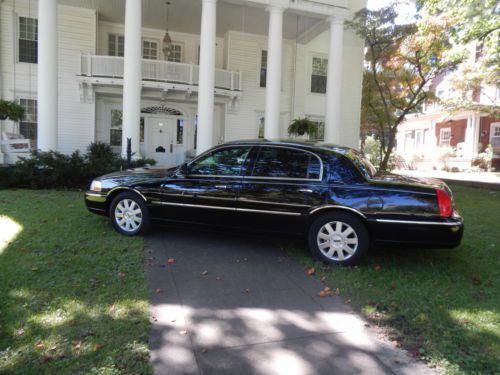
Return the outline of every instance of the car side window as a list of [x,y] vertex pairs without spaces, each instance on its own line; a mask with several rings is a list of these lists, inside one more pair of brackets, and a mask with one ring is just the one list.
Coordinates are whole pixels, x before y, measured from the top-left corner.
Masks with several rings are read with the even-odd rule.
[[359,182],[361,181],[359,174],[356,169],[356,168],[350,160],[343,156],[333,156],[333,155],[328,158],[329,171],[328,178],[329,182],[339,183],[343,183],[347,184]]
[[250,146],[243,146],[239,147],[229,147],[215,150],[190,164],[190,175],[203,175],[226,176],[235,176],[244,175],[246,166],[245,163],[251,148]]
[[277,178],[313,179],[319,179],[321,175],[321,162],[316,156],[308,152],[291,148],[277,147],[262,147],[257,157],[253,171],[251,175],[256,177]]

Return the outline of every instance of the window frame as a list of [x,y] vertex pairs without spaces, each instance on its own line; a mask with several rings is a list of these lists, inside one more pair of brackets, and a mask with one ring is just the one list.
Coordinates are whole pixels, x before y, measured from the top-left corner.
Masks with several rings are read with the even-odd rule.
[[[258,87],[261,88],[266,88],[267,84],[268,63],[268,50],[261,47],[260,52],[259,66],[258,83]],[[264,85],[262,85],[262,72],[265,68],[265,71]],[[265,67],[263,66],[262,61],[263,63],[263,59],[264,51],[266,56],[265,62],[266,60],[266,64]]]
[[[29,15],[17,14],[15,19],[16,23],[16,35],[15,33],[17,44],[16,42],[15,50],[16,62],[22,64],[38,64],[38,18]],[[23,40],[31,42],[35,42],[36,49],[35,62],[25,61],[20,61],[20,41]],[[30,20],[34,20],[36,24],[35,40],[31,39],[27,39],[21,38],[21,18]]]
[[176,63],[183,63],[184,59],[184,44],[185,43],[172,41],[172,46],[179,46],[180,48],[180,61],[174,61],[170,60],[170,56],[172,55],[164,56],[165,61]]
[[[119,55],[119,38],[123,38],[123,46],[125,42],[125,38],[124,35],[117,33],[108,33],[107,44],[107,48],[108,56],[123,57],[124,57],[124,53],[125,47],[123,49],[123,55]],[[115,53],[111,55],[110,46],[110,37],[114,37],[115,41]],[[142,55],[142,48],[141,49],[141,57]],[[141,47],[142,47],[142,43],[141,42]]]
[[[452,136],[451,127],[445,127],[447,128],[442,128],[440,129],[439,146],[451,146],[451,142]],[[447,132],[449,133],[449,137],[447,141],[447,143],[443,143],[443,133],[444,133]]]
[[[38,120],[37,116],[38,100],[35,98],[30,97],[26,98],[19,98],[19,104],[25,109],[25,113],[28,114],[29,112],[26,107],[23,103],[23,100],[27,104],[33,103],[33,118],[28,119],[28,115],[21,121],[19,121],[19,134],[21,134],[31,141],[33,141],[30,148],[35,149],[37,140],[38,130]],[[35,130],[35,138],[28,137],[22,133],[21,128],[22,125],[34,126]]]
[[[248,144],[239,144],[237,145],[227,145],[208,150],[192,160],[187,164],[188,170],[187,176],[192,177],[215,178],[234,178],[241,179],[245,178],[249,167],[253,168],[253,164],[251,167],[252,159],[252,154],[254,149],[254,145]],[[229,148],[247,148],[249,149],[247,157],[243,163],[242,168],[246,165],[248,169],[244,170],[241,170],[239,175],[218,175],[192,174],[191,169],[192,165],[199,160],[204,158],[217,152]]]
[[[309,93],[315,95],[326,95],[327,90],[328,68],[328,56],[324,54],[316,53],[314,53],[310,55],[310,63],[309,68],[310,66],[309,83]],[[325,92],[321,92],[313,91],[312,82],[313,75],[316,76],[320,76],[316,74],[313,74],[313,71],[314,59],[317,59],[326,60],[326,63],[327,69],[324,76],[326,80],[325,85]]]
[[[254,160],[252,161],[252,165],[250,175],[243,177],[246,179],[282,180],[287,181],[299,181],[320,182],[323,180],[324,172],[324,167],[323,163],[322,158],[315,153],[311,151],[291,146],[279,145],[259,145],[257,151],[256,151]],[[307,153],[317,158],[319,162],[320,168],[319,178],[307,178],[285,177],[277,177],[257,176],[253,176],[254,169],[260,153],[263,148],[279,148],[290,149],[296,151]]]
[[[160,43],[158,40],[151,38],[142,38],[141,47],[141,53],[142,59],[151,60],[159,60],[160,54]],[[145,43],[149,43],[152,44],[152,43],[156,44],[156,57],[154,58],[149,57],[145,57],[144,52],[145,47]],[[151,47],[149,47],[148,48],[151,52]]]

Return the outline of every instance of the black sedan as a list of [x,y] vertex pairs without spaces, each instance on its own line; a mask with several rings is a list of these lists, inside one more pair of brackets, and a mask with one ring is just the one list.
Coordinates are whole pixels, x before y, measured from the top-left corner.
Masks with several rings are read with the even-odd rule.
[[452,193],[444,182],[434,179],[416,179],[393,174],[376,174],[374,168],[363,156],[353,149],[324,144],[314,145],[308,143],[259,141],[239,141],[216,146],[191,161],[176,168],[165,170],[144,168],[109,174],[94,180],[85,196],[86,205],[91,212],[109,216],[115,229],[126,236],[146,233],[152,221],[162,221],[205,225],[242,230],[255,230],[279,233],[307,235],[310,251],[314,256],[328,263],[351,265],[357,263],[367,252],[370,245],[386,245],[432,247],[457,247],[463,235],[463,219],[453,205]]

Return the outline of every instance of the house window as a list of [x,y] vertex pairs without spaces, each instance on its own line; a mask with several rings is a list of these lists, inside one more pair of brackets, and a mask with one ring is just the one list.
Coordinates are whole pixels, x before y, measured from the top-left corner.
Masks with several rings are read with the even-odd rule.
[[499,154],[500,144],[500,123],[493,123],[492,125],[491,123],[490,136],[490,143],[493,147],[494,153],[497,156]]
[[258,138],[261,139],[265,138],[264,137],[265,125],[265,117],[261,114],[257,116],[258,134]]
[[177,144],[183,144],[184,126],[184,120],[182,119],[177,119],[177,133],[176,131],[177,137],[176,135],[177,140]]
[[19,132],[27,139],[31,140],[32,149],[36,149],[37,133],[37,100],[27,99],[20,99],[20,105],[24,108],[25,112],[25,116],[23,120],[19,124]]
[[156,41],[144,40],[143,41],[143,57],[144,59],[148,59],[157,60],[158,58],[158,44]]
[[312,62],[311,87],[311,93],[326,93],[327,75],[328,58],[323,58],[313,57]]
[[260,87],[266,87],[267,73],[267,50],[262,50],[261,53],[260,75]]
[[[111,115],[110,138],[110,146],[122,146],[122,127],[123,115],[122,110],[111,110]],[[144,117],[141,117],[139,127],[140,125],[140,142],[144,142],[144,124],[145,122]]]
[[38,37],[38,23],[36,18],[19,17],[19,23],[18,56],[19,62],[32,63],[37,63]]
[[317,133],[314,135],[310,134],[309,136],[309,140],[314,141],[324,141],[324,134],[325,124],[323,120],[311,120],[312,122],[316,124],[317,129]]
[[170,52],[167,58],[168,61],[173,62],[178,62],[178,63],[182,62],[182,45],[180,44],[172,44]]
[[108,37],[108,55],[113,56],[124,56],[124,36],[120,35],[113,34],[109,34]]
[[440,140],[439,144],[442,145],[450,145],[451,141],[451,128],[442,128],[440,131]]

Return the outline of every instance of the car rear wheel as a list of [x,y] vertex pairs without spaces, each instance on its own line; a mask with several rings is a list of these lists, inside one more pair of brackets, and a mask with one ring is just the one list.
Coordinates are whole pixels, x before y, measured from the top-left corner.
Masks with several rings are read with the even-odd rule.
[[351,265],[357,264],[365,255],[369,246],[369,234],[364,224],[357,218],[350,214],[341,212],[325,214],[316,219],[310,227],[308,239],[310,250],[314,257],[322,261],[330,264]]
[[146,233],[149,228],[150,222],[150,216],[146,205],[142,198],[133,193],[125,192],[116,196],[112,202],[109,213],[112,224],[116,231],[122,234],[130,236]]

